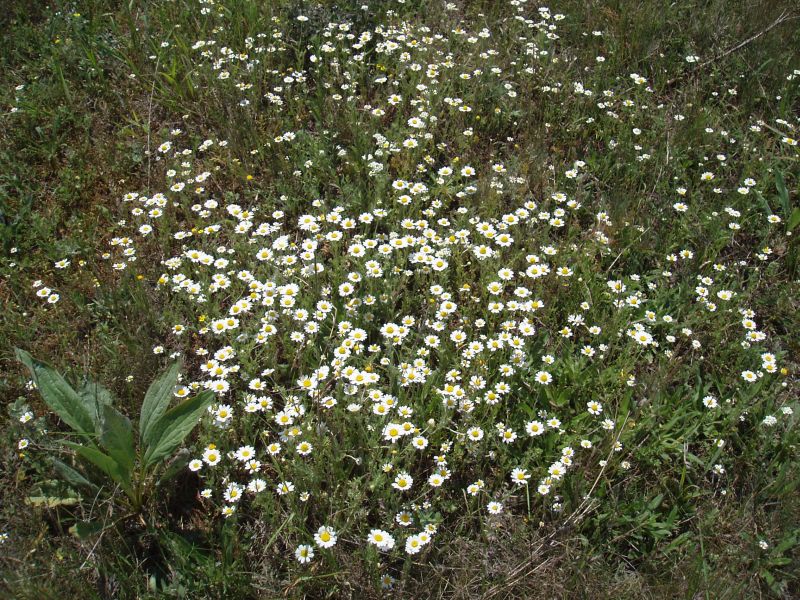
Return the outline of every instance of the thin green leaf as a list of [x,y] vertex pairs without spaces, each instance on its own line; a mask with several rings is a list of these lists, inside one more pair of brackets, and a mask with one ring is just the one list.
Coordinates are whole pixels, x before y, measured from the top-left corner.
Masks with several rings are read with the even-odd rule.
[[208,406],[212,402],[214,397],[212,391],[206,390],[166,412],[152,427],[151,435],[149,437],[147,451],[145,455],[145,466],[149,466],[165,459],[175,451],[201,418]]
[[281,525],[273,534],[269,540],[264,548],[265,551],[270,548],[277,538],[280,533],[284,528],[287,525],[291,522],[294,517],[294,513],[290,513],[290,514],[287,518]]
[[112,458],[128,472],[133,470],[135,455],[132,426],[129,419],[116,410],[113,406],[107,404],[102,406],[100,438],[100,442]]
[[764,215],[769,215],[774,213],[774,212],[766,198],[759,192],[756,195],[756,197],[761,206]]
[[141,441],[149,444],[149,437],[152,427],[166,411],[173,396],[173,390],[177,382],[181,362],[175,362],[152,383],[146,393],[141,410],[139,429]]
[[15,353],[19,361],[27,366],[47,406],[57,414],[66,424],[79,433],[90,434],[95,433],[95,424],[92,415],[92,407],[50,366],[33,358],[30,354],[18,348]]

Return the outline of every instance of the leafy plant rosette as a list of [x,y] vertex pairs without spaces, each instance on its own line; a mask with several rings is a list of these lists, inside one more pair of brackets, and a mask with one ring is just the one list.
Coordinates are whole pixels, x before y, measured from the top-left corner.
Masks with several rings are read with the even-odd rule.
[[[213,398],[213,392],[204,391],[170,408],[170,403],[179,377],[180,363],[176,361],[155,379],[145,394],[137,427],[113,405],[113,398],[109,390],[99,384],[91,382],[76,390],[51,366],[34,358],[24,350],[16,349],[17,358],[28,368],[45,404],[76,434],[70,439],[63,438],[58,441],[65,451],[71,450],[79,460],[74,467],[55,457],[51,458],[54,469],[66,483],[77,491],[99,495],[104,490],[116,504],[132,515],[140,514],[154,489],[164,485],[184,469],[188,461],[188,452],[179,450],[182,443],[205,413]],[[123,491],[124,495],[110,493],[116,488]]]

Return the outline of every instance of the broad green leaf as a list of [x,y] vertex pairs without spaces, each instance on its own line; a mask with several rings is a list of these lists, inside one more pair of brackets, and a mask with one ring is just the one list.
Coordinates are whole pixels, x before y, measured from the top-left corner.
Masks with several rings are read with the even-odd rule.
[[87,479],[79,472],[60,460],[52,458],[51,461],[56,472],[60,475],[62,479],[75,488],[84,488],[95,491],[99,488]]
[[785,216],[790,212],[789,194],[782,174],[780,171],[776,171],[776,180],[775,182],[779,200]]
[[197,423],[213,400],[214,396],[211,391],[206,390],[166,412],[152,427],[147,443],[148,447],[145,456],[145,466],[149,466],[165,459],[175,451]]
[[173,395],[173,391],[177,381],[180,368],[180,362],[175,362],[152,383],[146,393],[141,409],[139,431],[141,441],[149,444],[149,436],[153,426],[167,410]]
[[791,216],[787,225],[787,231],[792,232],[800,223],[800,208],[795,208],[791,215]]
[[156,485],[162,486],[168,483],[181,472],[185,470],[188,464],[190,457],[189,451],[184,448],[179,451],[166,468],[163,474]]
[[630,409],[630,405],[631,395],[630,393],[624,393],[620,405],[619,414],[623,416],[627,415]]
[[129,496],[133,495],[133,491],[130,482],[130,472],[127,471],[110,456],[100,451],[93,448],[72,442],[64,441],[64,445],[73,449],[78,455],[97,467],[107,475],[115,482],[120,485]]
[[[549,394],[550,396],[550,402],[556,406],[563,407],[568,405],[570,400],[568,390],[562,390],[561,392]],[[551,391],[547,390],[549,392]]]
[[30,410],[29,406],[23,397],[19,397],[17,400],[12,403],[9,403],[6,405],[7,413],[12,419],[16,420],[20,418],[24,413]]
[[101,419],[100,442],[110,456],[128,472],[133,470],[135,454],[132,426],[129,419],[116,410],[113,406],[107,404],[102,406]]
[[766,569],[762,569],[760,573],[768,585],[773,586],[775,582],[775,579],[770,572]]
[[88,407],[92,408],[91,414],[94,420],[97,429],[99,429],[100,422],[102,414],[102,406],[107,404],[109,405],[113,404],[113,397],[110,391],[99,383],[87,380],[83,384],[77,391]]
[[69,528],[69,532],[80,539],[85,539],[93,536],[99,533],[103,530],[103,524],[96,522],[79,521]]
[[52,410],[68,425],[74,430],[80,433],[91,434],[95,433],[95,425],[92,416],[92,407],[50,366],[33,358],[30,354],[18,348],[16,352],[18,360],[27,366],[47,406]]

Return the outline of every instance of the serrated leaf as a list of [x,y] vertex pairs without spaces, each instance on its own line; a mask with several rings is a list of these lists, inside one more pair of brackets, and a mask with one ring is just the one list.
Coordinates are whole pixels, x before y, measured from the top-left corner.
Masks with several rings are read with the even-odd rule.
[[133,495],[133,491],[130,482],[130,472],[127,471],[110,456],[96,449],[72,442],[64,441],[63,444],[71,448],[80,456],[98,468],[112,479],[116,483],[120,485],[129,496]]
[[214,396],[211,391],[207,390],[166,412],[154,423],[147,443],[148,447],[144,458],[145,466],[149,466],[165,459],[175,451],[197,423],[213,400]]
[[142,442],[149,444],[149,437],[153,426],[168,409],[178,377],[180,369],[180,362],[175,362],[156,379],[147,390],[141,409],[139,428],[140,438]]
[[101,419],[100,442],[110,456],[128,472],[133,470],[135,455],[132,426],[129,419],[116,410],[113,406],[107,404],[102,406]]
[[87,479],[79,472],[65,463],[52,457],[51,462],[55,470],[62,479],[75,488],[85,488],[95,492],[98,488],[98,487]]
[[95,433],[95,424],[92,414],[92,407],[49,365],[35,359],[28,353],[20,349],[16,349],[16,355],[19,360],[28,367],[44,401],[66,424],[79,433],[90,434]]

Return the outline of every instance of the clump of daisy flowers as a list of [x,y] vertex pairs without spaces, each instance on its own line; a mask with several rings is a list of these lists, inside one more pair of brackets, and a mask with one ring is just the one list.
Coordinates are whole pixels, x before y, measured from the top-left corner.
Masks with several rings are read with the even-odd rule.
[[[774,253],[763,246],[751,261],[705,261],[691,240],[640,263],[631,261],[618,240],[644,235],[645,223],[618,221],[602,196],[585,193],[596,178],[591,157],[549,164],[548,189],[532,191],[512,139],[492,141],[487,121],[512,130],[532,91],[585,112],[585,124],[620,162],[647,165],[656,152],[657,124],[655,103],[650,81],[638,72],[609,78],[607,90],[568,79],[552,60],[561,16],[543,8],[505,28],[420,26],[387,13],[381,26],[363,29],[347,21],[320,24],[320,40],[302,68],[269,69],[265,58],[288,52],[278,29],[248,37],[240,48],[201,38],[192,45],[198,68],[243,112],[262,104],[276,131],[250,154],[274,154],[278,184],[261,190],[258,176],[242,176],[233,194],[213,184],[236,172],[227,139],[211,134],[201,141],[176,128],[154,144],[154,164],[164,178],[156,190],[131,190],[121,198],[125,219],[100,256],[122,277],[136,259],[157,245],[161,262],[137,266],[175,320],[165,324],[162,350],[185,352],[193,370],[175,396],[206,388],[216,395],[188,468],[201,479],[208,518],[232,518],[244,510],[266,515],[296,514],[286,530],[297,564],[307,565],[343,546],[403,557],[428,551],[464,501],[475,518],[489,523],[520,511],[556,515],[566,509],[559,491],[569,477],[613,477],[636,466],[627,444],[639,432],[629,414],[659,382],[651,379],[661,366],[676,365],[677,377],[695,385],[695,372],[684,364],[711,361],[718,351],[714,329],[730,331],[723,351],[742,368],[721,378],[720,388],[685,399],[710,414],[740,410],[736,399],[750,398],[748,388],[779,378],[781,363],[740,282]],[[709,152],[696,174],[678,173],[663,212],[673,219],[701,219],[725,243],[736,244],[742,227],[753,222],[769,231],[782,225],[778,215],[759,215],[744,199],[764,184],[748,172],[729,188],[734,167]],[[285,116],[326,89],[315,127]],[[333,185],[341,173],[362,182],[369,198]],[[709,145],[728,155],[729,137],[711,131]],[[356,131],[337,131],[337,119],[358,115]],[[36,296],[55,303],[59,295],[38,281]],[[509,64],[500,48],[514,48],[519,59]]]

